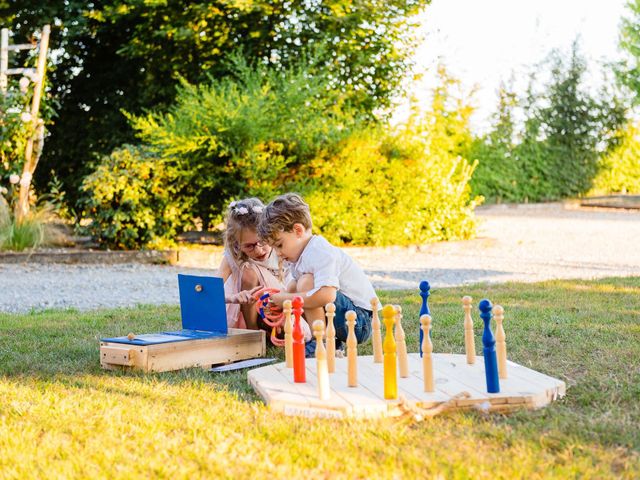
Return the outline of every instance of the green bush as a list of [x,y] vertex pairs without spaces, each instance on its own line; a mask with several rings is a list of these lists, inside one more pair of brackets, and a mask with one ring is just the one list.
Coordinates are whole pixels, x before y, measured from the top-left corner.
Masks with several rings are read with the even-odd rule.
[[621,143],[607,155],[602,156],[599,163],[599,172],[594,180],[590,195],[602,195],[614,193],[629,193],[640,194],[640,124],[631,122],[623,132]]
[[471,200],[468,183],[474,168],[463,156],[472,140],[467,123],[472,110],[453,98],[448,91],[454,81],[443,76],[443,86],[436,93],[430,112],[424,117],[415,116],[395,133],[388,133],[389,126],[366,124],[351,116],[349,110],[322,80],[310,77],[302,67],[281,73],[261,67],[255,70],[238,61],[235,80],[212,81],[209,85],[193,86],[183,83],[176,103],[168,112],[130,118],[147,148],[128,147],[112,153],[82,185],[87,195],[87,213],[93,220],[89,230],[109,247],[130,248],[172,239],[180,228],[188,226],[185,215],[202,219],[204,229],[217,225],[230,200],[254,195],[267,201],[286,190],[303,192],[312,209],[316,229],[337,244],[380,245],[419,243],[428,241],[471,237],[475,228],[472,209],[479,199]]
[[169,245],[179,231],[190,220],[185,216],[193,202],[188,197],[180,196],[176,181],[176,170],[164,160],[153,155],[148,149],[126,145],[102,159],[93,173],[85,178],[81,186],[85,216],[91,222],[85,227],[86,232],[96,237],[102,246],[118,249],[128,249],[140,247],[159,248]]
[[440,86],[435,90],[432,104],[425,116],[415,115],[395,133],[386,133],[381,129],[370,129],[356,133],[341,143],[339,151],[333,156],[318,158],[316,166],[312,169],[313,189],[306,197],[311,207],[315,228],[335,244],[375,245],[397,245],[418,244],[431,241],[471,238],[475,233],[476,225],[472,209],[482,201],[481,197],[471,198],[469,182],[475,167],[463,157],[472,141],[468,122],[473,109],[453,96],[451,89],[459,83],[447,75],[441,66],[440,71]]
[[473,209],[478,200],[470,201],[468,183],[474,168],[464,159],[454,155],[425,154],[424,144],[420,138],[405,132],[395,136],[373,130],[356,133],[342,143],[340,151],[333,157],[320,160],[315,173],[316,187],[306,194],[306,199],[310,205],[315,229],[334,244],[369,245],[397,245],[418,244],[431,241],[470,238],[475,232]]
[[205,85],[193,86],[183,82],[178,92],[176,103],[165,113],[153,113],[143,117],[132,117],[132,122],[141,140],[160,155],[169,164],[175,167],[184,195],[197,199],[192,214],[202,219],[205,228],[219,221],[227,203],[234,198],[250,196],[269,198],[288,189],[299,181],[299,170],[347,135],[353,122],[337,95],[329,89],[326,81],[319,76],[310,76],[303,65],[286,71],[278,71],[264,67],[250,68],[242,59],[235,59],[235,77],[212,81]]

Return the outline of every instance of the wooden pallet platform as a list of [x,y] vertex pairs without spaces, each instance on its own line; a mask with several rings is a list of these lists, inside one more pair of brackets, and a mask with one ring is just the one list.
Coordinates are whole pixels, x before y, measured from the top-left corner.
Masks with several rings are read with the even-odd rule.
[[100,362],[102,367],[106,369],[139,369],[145,372],[161,372],[193,367],[209,368],[213,365],[223,364],[246,359],[266,356],[265,332],[260,330],[229,329],[228,334],[223,336],[182,341],[169,342],[147,345],[134,345],[104,341],[100,341]]
[[[413,406],[423,409],[432,408],[449,401],[448,409],[480,408],[485,411],[506,412],[523,408],[532,409],[544,407],[554,400],[565,395],[566,387],[564,382],[515,363],[508,361],[508,379],[500,379],[500,393],[490,394],[486,392],[484,365],[483,357],[477,355],[475,364],[467,365],[465,355],[451,354],[433,354],[435,393],[425,393],[423,387],[422,362],[418,353],[409,353],[410,377],[398,379],[399,400],[385,400],[383,386],[383,364],[373,362],[373,356],[358,356],[358,387],[347,387],[347,358],[336,358],[336,372],[330,375],[331,397],[325,401],[319,400],[317,388],[316,361],[312,358],[306,361],[306,383],[293,383],[293,369],[287,368],[284,362],[255,369],[248,372],[248,381],[271,409],[289,415],[297,415],[309,417],[364,418],[376,418],[401,415]],[[452,401],[452,397],[465,392],[469,394]]]

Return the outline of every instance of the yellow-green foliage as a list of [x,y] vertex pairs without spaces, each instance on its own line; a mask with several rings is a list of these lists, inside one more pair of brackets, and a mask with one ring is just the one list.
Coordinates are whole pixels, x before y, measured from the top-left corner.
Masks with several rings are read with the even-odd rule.
[[624,131],[621,144],[610,153],[601,158],[599,164],[599,172],[594,180],[592,188],[589,193],[593,195],[616,193],[640,193],[640,123],[630,123]]
[[344,142],[342,148],[333,158],[319,160],[316,170],[317,180],[322,185],[306,196],[311,208],[315,228],[330,241],[337,244],[376,245],[398,245],[458,238],[469,238],[476,231],[472,211],[476,201],[470,201],[468,184],[473,168],[466,160],[458,156],[437,154],[428,155],[422,140],[407,132],[392,136],[376,131],[356,133]]
[[312,212],[315,228],[335,244],[403,245],[442,240],[471,238],[475,232],[473,209],[483,198],[470,198],[469,181],[475,167],[462,156],[472,140],[468,124],[472,109],[461,100],[453,97],[450,89],[457,84],[441,67],[441,85],[435,92],[430,111],[424,117],[416,114],[395,133],[373,130],[356,133],[344,141],[337,154],[329,158],[319,158],[312,167],[315,177],[315,189],[307,196]]
[[102,245],[114,248],[163,247],[173,239],[184,219],[184,212],[188,211],[189,199],[181,199],[180,207],[176,201],[175,172],[165,161],[154,156],[144,149],[130,146],[125,146],[103,159],[92,174],[85,178],[81,188],[84,194],[85,212],[92,220],[87,228],[88,232],[96,236]]
[[[205,229],[217,223],[230,200],[254,195],[266,201],[286,191],[300,191],[311,205],[317,231],[336,244],[381,245],[418,243],[472,237],[475,226],[472,211],[478,200],[470,198],[468,184],[474,167],[463,157],[471,140],[468,124],[471,108],[450,93],[456,83],[441,70],[441,82],[427,115],[414,115],[407,124],[393,132],[387,124],[368,122],[354,115],[336,92],[327,92],[324,82],[310,79],[304,65],[286,72],[252,67],[240,62],[236,65],[237,77],[195,86],[183,83],[176,102],[168,111],[130,118],[140,138],[157,157],[133,159],[142,154],[125,149],[115,153],[82,186],[90,197],[88,215],[93,219],[92,230],[107,245],[118,248],[145,245],[161,236],[170,240],[178,225],[178,212],[201,218]],[[140,175],[152,167],[164,169],[142,182]],[[171,196],[157,189],[164,184],[174,185]],[[169,217],[162,207],[171,205]]]

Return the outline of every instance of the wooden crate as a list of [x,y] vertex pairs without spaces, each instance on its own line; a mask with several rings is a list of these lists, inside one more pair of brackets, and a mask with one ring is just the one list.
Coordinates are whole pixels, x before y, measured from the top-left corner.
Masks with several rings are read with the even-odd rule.
[[161,372],[193,367],[209,368],[213,365],[229,363],[235,361],[264,356],[266,351],[265,340],[265,332],[260,330],[229,329],[228,334],[224,336],[163,343],[148,345],[135,345],[104,341],[100,341],[100,362],[102,367],[106,369],[139,369],[145,372]]
[[[422,363],[418,353],[409,353],[409,378],[398,378],[398,388],[399,398],[395,400],[384,400],[383,364],[373,362],[373,356],[358,356],[358,387],[347,387],[347,358],[336,358],[336,372],[329,375],[331,392],[329,400],[321,400],[318,395],[315,359],[306,359],[306,383],[293,383],[293,368],[287,368],[285,362],[254,369],[248,372],[248,380],[270,409],[289,415],[340,418],[350,417],[361,418],[376,418],[401,415],[407,411],[432,408],[447,402],[447,409],[463,409],[476,408],[483,411],[507,412],[519,409],[534,409],[542,407],[565,395],[566,387],[564,382],[508,360],[508,379],[500,379],[500,393],[487,393],[483,357],[478,356],[474,365],[467,365],[465,355],[449,354],[433,354],[435,392],[429,393],[424,392]],[[465,392],[465,396],[451,399]]]

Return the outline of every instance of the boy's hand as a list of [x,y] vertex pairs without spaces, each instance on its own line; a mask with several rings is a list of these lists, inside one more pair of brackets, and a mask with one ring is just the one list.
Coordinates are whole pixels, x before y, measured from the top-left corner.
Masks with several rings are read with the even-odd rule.
[[269,297],[270,303],[271,303],[279,307],[282,307],[283,303],[286,299],[285,295],[281,293],[274,293]]

